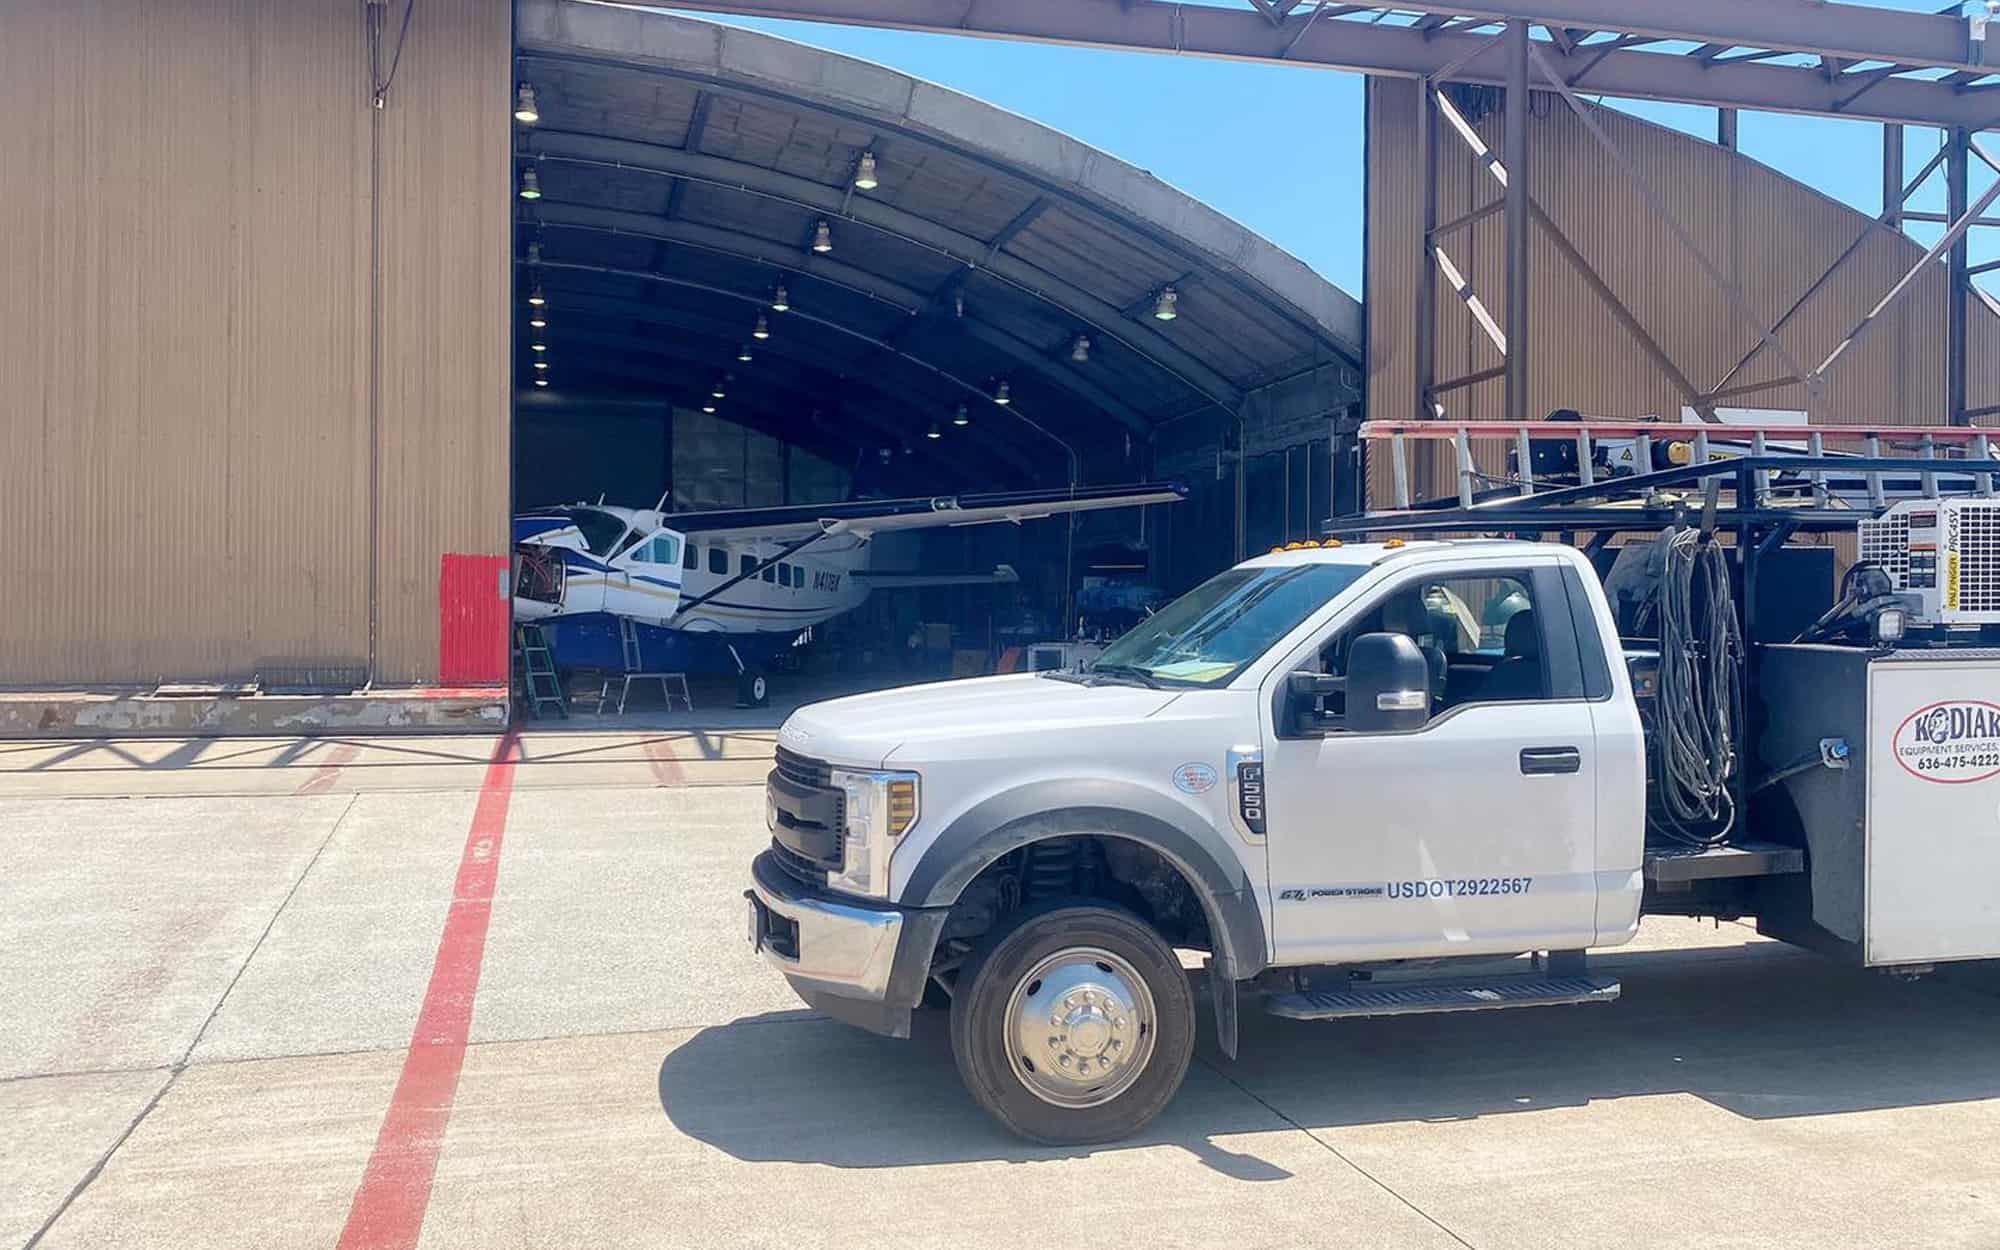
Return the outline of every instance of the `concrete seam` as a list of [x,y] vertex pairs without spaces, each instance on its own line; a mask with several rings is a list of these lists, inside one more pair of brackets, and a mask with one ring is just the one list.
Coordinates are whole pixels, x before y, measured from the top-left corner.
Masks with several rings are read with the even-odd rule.
[[181,1074],[182,1068],[176,1067],[168,1071],[167,1079],[108,1148],[104,1152],[24,1245],[22,1250],[35,1250],[49,1231],[102,1172],[113,1157],[155,1107],[161,1102]]
[[109,1076],[131,1075],[148,1072],[173,1072],[173,1064],[145,1064],[134,1066],[19,1073],[0,1077],[0,1086],[37,1080],[68,1079]]
[[359,793],[350,795],[348,802],[270,917],[262,931],[178,1061],[172,1067],[176,1076],[187,1067],[195,1050],[221,1011],[227,1000],[265,942],[276,923],[358,802]]
[[1285,1123],[1306,1136],[1364,1178],[1468,1250],[1475,1250],[1473,1244],[1382,1180],[1355,1162],[1330,1143],[1206,1059],[1200,1059],[1201,1064]]

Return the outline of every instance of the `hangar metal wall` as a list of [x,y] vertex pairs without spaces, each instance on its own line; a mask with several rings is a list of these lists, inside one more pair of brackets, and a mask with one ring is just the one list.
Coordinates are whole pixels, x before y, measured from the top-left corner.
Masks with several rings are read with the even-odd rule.
[[[1758,330],[1731,317],[1725,298],[1558,97],[1536,93],[1529,123],[1531,194],[1696,387],[1711,387],[1759,342]],[[1731,150],[1603,108],[1595,116],[1724,272],[1738,276],[1749,308],[1766,326],[1776,321],[1867,227],[1870,218]],[[1530,232],[1530,415],[1565,407],[1600,416],[1677,415],[1685,401],[1677,387],[1614,319],[1539,227]],[[1368,233],[1366,303],[1369,337],[1368,414],[1373,419],[1412,419],[1412,345],[1420,218],[1415,160],[1417,87],[1413,81],[1376,78],[1368,87]],[[1865,340],[1839,361],[1819,402],[1797,384],[1724,401],[1728,405],[1810,410],[1816,422],[1917,424],[1944,422],[1944,270],[1936,265]],[[1778,337],[1808,366],[1815,366],[1923,252],[1917,242],[1878,224],[1853,258],[1802,307]],[[1441,382],[1499,365],[1502,358],[1443,280],[1439,280],[1435,379]],[[1437,220],[1447,222],[1498,196],[1501,188],[1466,144],[1440,119]],[[1446,251],[1497,319],[1504,303],[1503,218],[1497,213],[1443,239]],[[1969,407],[2000,401],[2000,321],[1976,298],[1969,313]],[[1503,419],[1503,381],[1496,379],[1442,396],[1448,418]],[[1735,380],[1753,382],[1789,373],[1767,348]],[[1499,152],[1504,113],[1497,110],[1474,125],[1491,150]]]
[[[241,678],[263,671],[366,666],[385,684],[436,680],[441,555],[507,551],[511,15],[493,0],[429,0],[417,5],[386,109],[371,109],[365,6],[352,0],[12,0],[0,7],[0,169],[7,170],[15,240],[0,253],[11,357],[0,420],[0,521],[8,538],[8,592],[0,597],[0,684],[101,684]],[[403,6],[389,4],[387,40],[393,42]],[[371,643],[371,581],[379,606]]]

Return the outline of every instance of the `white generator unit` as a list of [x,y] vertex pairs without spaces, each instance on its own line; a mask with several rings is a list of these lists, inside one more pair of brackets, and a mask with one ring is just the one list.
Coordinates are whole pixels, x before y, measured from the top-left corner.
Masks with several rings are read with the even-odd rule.
[[1897,590],[1912,600],[1912,623],[1950,628],[2000,624],[2000,498],[1928,498],[1902,501],[1889,507],[1880,517],[1859,522],[1859,560],[1879,565],[1887,572]]

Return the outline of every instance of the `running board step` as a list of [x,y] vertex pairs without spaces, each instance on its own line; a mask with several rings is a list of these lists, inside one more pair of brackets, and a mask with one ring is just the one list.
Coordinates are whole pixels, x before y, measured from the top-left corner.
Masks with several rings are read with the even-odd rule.
[[1611,1002],[1620,996],[1620,983],[1613,977],[1598,975],[1571,976],[1516,976],[1460,981],[1415,981],[1398,984],[1358,982],[1346,989],[1273,995],[1265,1000],[1269,1014],[1296,1019],[1328,1019],[1489,1010],[1509,1008]]

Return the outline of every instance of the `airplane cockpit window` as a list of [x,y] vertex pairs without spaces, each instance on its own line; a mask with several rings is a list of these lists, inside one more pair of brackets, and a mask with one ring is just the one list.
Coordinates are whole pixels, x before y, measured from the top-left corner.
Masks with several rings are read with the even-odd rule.
[[601,557],[609,555],[627,532],[627,522],[614,514],[596,508],[578,507],[565,510],[567,516],[583,535],[589,553]]
[[669,534],[659,534],[654,536],[650,544],[650,550],[643,558],[652,563],[663,565],[671,565],[679,562],[679,538]]

